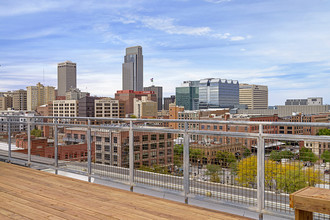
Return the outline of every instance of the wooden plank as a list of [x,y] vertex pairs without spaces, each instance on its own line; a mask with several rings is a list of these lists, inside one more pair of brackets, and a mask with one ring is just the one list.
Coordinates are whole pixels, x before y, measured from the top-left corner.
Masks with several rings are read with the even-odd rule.
[[[5,199],[4,204],[9,207],[12,212],[12,202],[22,207],[17,213],[29,211],[28,206],[34,210],[39,210],[34,217],[47,216],[51,218],[68,218],[72,219],[76,218],[83,219],[112,219],[116,218],[121,219],[207,219],[225,219],[229,220],[238,219],[247,219],[247,218],[221,212],[193,206],[140,194],[82,181],[26,168],[0,162],[0,196]],[[27,213],[28,217],[33,217],[34,213]],[[0,209],[0,215],[5,215],[3,214]]]
[[330,191],[329,189],[325,189],[312,187],[307,187],[303,189],[291,194],[290,197],[290,207],[293,208],[306,211],[326,214],[330,214]]
[[313,220],[313,212],[304,211],[304,210],[295,209],[295,220]]

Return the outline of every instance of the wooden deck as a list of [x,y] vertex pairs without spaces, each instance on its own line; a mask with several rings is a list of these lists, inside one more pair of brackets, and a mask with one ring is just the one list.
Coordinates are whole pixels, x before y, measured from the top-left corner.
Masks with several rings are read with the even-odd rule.
[[118,189],[65,177],[6,163],[0,162],[0,219],[190,219],[188,220],[197,219],[222,219],[226,220],[241,219],[249,219],[246,218],[216,211],[176,202]]

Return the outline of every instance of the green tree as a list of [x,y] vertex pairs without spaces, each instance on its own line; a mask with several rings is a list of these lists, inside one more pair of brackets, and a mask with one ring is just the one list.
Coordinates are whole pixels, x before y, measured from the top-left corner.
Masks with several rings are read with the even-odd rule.
[[222,168],[218,165],[217,165],[210,164],[206,166],[207,171],[206,172],[205,174],[209,176],[210,176],[210,181],[213,182],[220,182],[220,178],[219,176],[221,169]]
[[175,166],[181,167],[182,166],[183,156],[183,147],[182,143],[181,145],[176,144],[174,147],[174,153],[173,158],[174,162],[173,160]]
[[300,149],[299,155],[299,159],[303,161],[309,161],[313,163],[315,163],[318,159],[318,157],[311,151],[313,150],[304,147]]
[[130,118],[136,118],[138,117],[134,115],[130,115]]
[[249,149],[245,147],[243,152],[243,156],[244,158],[248,157],[252,154],[250,150]]
[[201,149],[189,149],[189,153],[190,161],[196,161],[201,159],[203,155],[203,153]]
[[327,150],[323,152],[321,156],[321,159],[325,161],[323,162],[330,162],[330,151]]
[[33,129],[31,132],[31,136],[32,135],[36,137],[41,137],[42,135],[42,131],[37,129]]
[[283,151],[277,151],[273,150],[271,153],[269,158],[274,161],[278,161],[278,162],[282,160],[280,159],[292,159],[294,157],[294,153],[291,153],[293,152],[287,150]]
[[330,129],[324,128],[326,129],[320,129],[317,133],[317,135],[325,135],[330,136]]
[[233,163],[237,161],[237,160],[234,154],[230,153],[231,152],[226,152],[218,151],[216,154],[216,158],[218,159],[220,164],[223,166],[228,167]]

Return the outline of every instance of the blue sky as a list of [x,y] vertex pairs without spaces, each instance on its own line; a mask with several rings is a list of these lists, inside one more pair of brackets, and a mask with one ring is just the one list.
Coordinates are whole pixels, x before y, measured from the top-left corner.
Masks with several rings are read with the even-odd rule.
[[69,60],[77,63],[78,87],[84,91],[88,91],[93,95],[113,97],[115,92],[121,89],[122,62],[126,47],[139,45],[143,47],[144,63],[144,86],[151,85],[150,78],[154,78],[154,84],[164,86],[164,97],[175,93],[175,88],[185,80],[196,80],[209,77],[232,79],[244,83],[267,85],[269,90],[269,105],[281,105],[289,98],[303,98],[319,96],[324,98],[324,103],[330,103],[330,0],[146,0],[28,0],[0,0],[0,91],[4,91],[23,88],[40,82],[46,85],[57,86],[57,63]]

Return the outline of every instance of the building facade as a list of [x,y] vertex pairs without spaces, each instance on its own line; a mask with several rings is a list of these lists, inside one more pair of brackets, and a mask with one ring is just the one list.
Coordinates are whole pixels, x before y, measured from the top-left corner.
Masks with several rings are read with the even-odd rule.
[[162,110],[163,96],[163,87],[159,86],[156,86],[152,85],[153,86],[145,87],[144,86],[144,91],[152,91],[156,94],[157,98],[157,110],[160,111]]
[[184,81],[181,85],[181,87],[176,87],[176,105],[181,106],[183,106],[185,110],[198,110],[199,108],[199,81]]
[[66,100],[76,100],[83,99],[81,98],[91,95],[87,92],[82,92],[77,88],[70,88],[69,91],[66,92]]
[[[141,166],[152,166],[154,165],[169,166],[173,164],[173,135],[169,133],[138,132],[134,132],[134,167],[137,168]],[[91,133],[92,137],[92,142],[95,143],[95,163],[104,164],[122,167],[129,167],[129,131],[111,131],[103,129],[95,129],[93,128]],[[86,128],[65,128],[65,137],[73,137],[77,139],[82,139],[81,136],[86,137]]]
[[258,85],[240,84],[239,87],[239,104],[246,105],[247,105],[248,109],[267,109],[268,107],[268,86]]
[[125,105],[125,113],[126,115],[133,114],[134,112],[134,98],[141,100],[142,97],[146,96],[148,100],[150,100],[156,102],[157,102],[157,97],[154,91],[142,91],[124,90],[118,90],[116,94],[115,92],[115,99],[118,100],[123,101]]
[[204,79],[200,80],[199,85],[199,109],[218,108],[233,108],[234,106],[239,104],[239,82],[236,80],[230,80],[215,78]]
[[126,48],[126,54],[124,58],[124,62],[122,65],[122,89],[124,90],[143,91],[143,62],[142,47],[140,46],[134,46],[136,47],[132,47]]
[[105,98],[101,99],[95,100],[95,117],[100,117],[119,118],[124,118],[125,116],[125,103],[121,101],[115,99],[109,98]]
[[58,117],[78,117],[79,113],[79,109],[78,102],[77,100],[55,100],[53,101],[52,110],[53,116]]
[[28,91],[21,89],[12,92],[13,100],[13,109],[16,110],[24,111],[27,110],[27,92]]
[[175,99],[176,101],[175,96],[176,95],[172,95],[169,97],[165,97],[164,100],[164,108],[162,109],[167,110],[169,110],[169,104],[174,103],[175,103]]
[[90,96],[86,96],[80,99],[79,100],[79,117],[95,117],[95,100],[99,99],[100,98]]
[[157,118],[158,113],[157,108],[157,102],[152,101],[148,100],[146,96],[143,96],[140,100],[136,98],[134,98],[134,115],[138,118]]
[[70,88],[75,88],[77,87],[76,68],[76,63],[74,63],[70,61],[66,61],[62,63],[58,63],[58,81],[57,92],[58,92],[57,96],[66,96],[66,92],[70,90]]
[[55,100],[55,87],[50,86],[46,86],[46,87],[40,83],[39,83],[35,86],[28,86],[27,89],[27,110],[29,111],[36,110],[38,106],[40,106],[46,104]]

